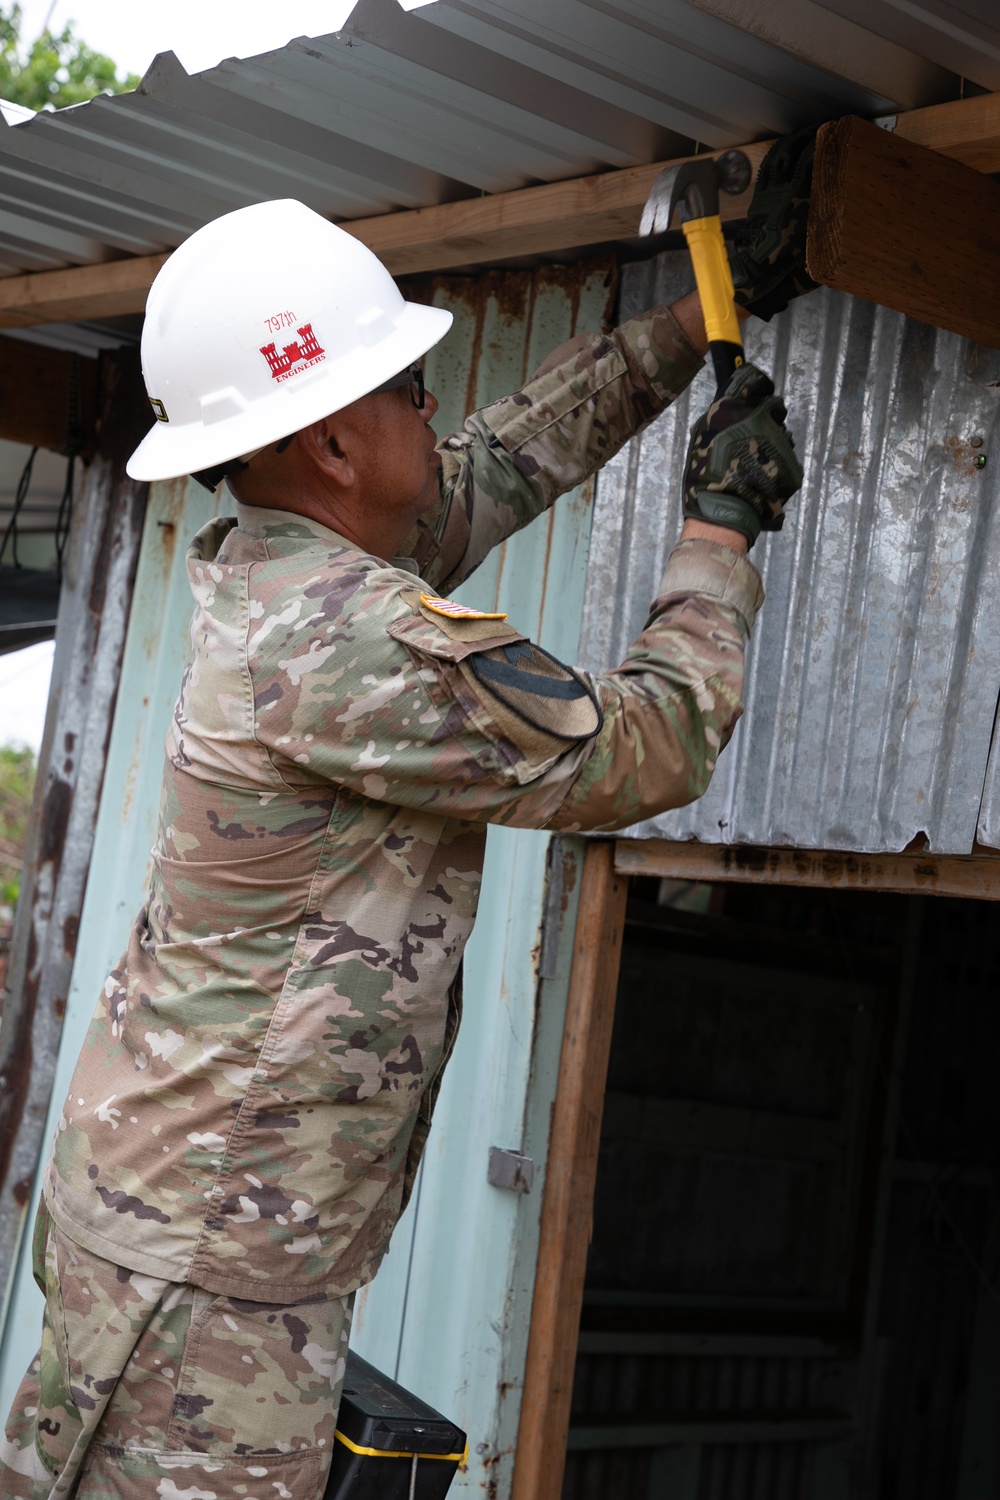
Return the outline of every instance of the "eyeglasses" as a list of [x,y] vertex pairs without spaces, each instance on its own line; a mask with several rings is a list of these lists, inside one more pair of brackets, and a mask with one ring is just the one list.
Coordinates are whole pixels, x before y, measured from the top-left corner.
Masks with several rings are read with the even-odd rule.
[[376,394],[408,386],[411,401],[416,410],[423,410],[425,403],[425,389],[423,371],[421,365],[416,363],[374,389],[370,394]]

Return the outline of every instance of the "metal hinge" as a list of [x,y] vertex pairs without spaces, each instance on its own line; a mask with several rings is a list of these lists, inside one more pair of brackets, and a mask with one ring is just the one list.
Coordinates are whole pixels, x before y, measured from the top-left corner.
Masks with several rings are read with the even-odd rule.
[[492,1146],[489,1153],[488,1182],[496,1187],[522,1193],[530,1192],[534,1180],[535,1168],[534,1159],[511,1150]]

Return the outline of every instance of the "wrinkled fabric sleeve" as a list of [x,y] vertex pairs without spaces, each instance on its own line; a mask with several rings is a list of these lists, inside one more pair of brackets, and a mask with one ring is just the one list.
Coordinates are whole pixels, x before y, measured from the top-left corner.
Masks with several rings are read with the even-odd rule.
[[[413,633],[388,598],[382,611],[368,594],[364,631],[344,626],[355,654],[329,676],[330,707],[324,707],[326,675],[310,673],[308,690],[277,703],[267,732],[277,773],[292,782],[315,776],[377,801],[454,818],[568,830],[620,828],[701,795],[742,711],[744,649],[763,595],[758,573],[744,556],[723,545],[692,539],[679,544],[668,563],[647,624],[619,667],[601,675],[582,674],[600,705],[603,723],[592,737],[573,744],[496,713],[449,639],[430,624]],[[357,682],[358,692],[345,704],[339,683]],[[408,630],[401,641],[392,632]]]
[[551,356],[523,389],[471,415],[460,433],[439,444],[442,469],[442,500],[418,525],[401,550],[416,560],[423,578],[441,592],[449,592],[469,576],[495,546],[543,512],[561,494],[579,485],[661,412],[686,388],[703,364],[669,310],[658,306],[603,336],[578,337]]

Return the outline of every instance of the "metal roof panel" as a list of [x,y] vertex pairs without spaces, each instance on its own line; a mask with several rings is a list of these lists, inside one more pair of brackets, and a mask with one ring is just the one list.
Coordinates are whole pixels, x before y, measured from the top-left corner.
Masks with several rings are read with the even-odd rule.
[[[684,155],[698,142],[721,146],[852,111],[870,114],[958,95],[958,80],[905,44],[882,39],[903,0],[867,0],[861,25],[809,0],[776,0],[765,16],[747,0],[439,0],[408,14],[393,0],[360,0],[343,30],[189,76],[171,53],[155,59],[137,91],[0,126],[0,182],[9,186],[15,222],[0,222],[0,273],[93,262],[172,249],[203,223],[226,211],[273,196],[296,196],[336,221],[362,218]],[[939,27],[949,22],[973,51],[991,31],[988,13],[922,0]],[[964,76],[975,77],[972,59],[961,54]]]

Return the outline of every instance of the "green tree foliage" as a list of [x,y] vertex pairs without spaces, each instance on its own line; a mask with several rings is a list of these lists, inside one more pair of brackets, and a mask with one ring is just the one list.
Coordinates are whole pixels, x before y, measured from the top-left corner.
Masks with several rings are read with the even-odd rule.
[[134,89],[140,81],[137,75],[118,76],[117,65],[108,57],[91,49],[75,34],[73,22],[67,23],[57,35],[47,30],[29,45],[22,39],[22,9],[20,3],[0,4],[0,98],[35,110],[60,108],[84,102],[101,93],[115,94]]
[[0,904],[12,904],[16,901],[20,883],[21,863],[35,782],[36,768],[36,753],[26,745],[0,745]]

